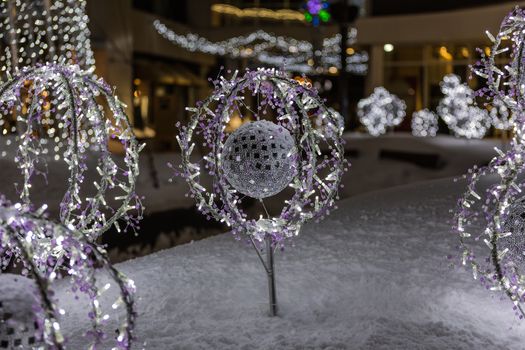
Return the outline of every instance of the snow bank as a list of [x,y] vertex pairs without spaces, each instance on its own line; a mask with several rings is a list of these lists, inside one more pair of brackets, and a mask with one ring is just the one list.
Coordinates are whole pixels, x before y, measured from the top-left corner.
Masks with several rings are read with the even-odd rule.
[[[138,288],[138,326],[136,334],[148,349],[389,349],[523,349],[525,326],[515,318],[509,300],[483,290],[467,270],[450,268],[446,255],[456,252],[457,239],[450,229],[450,211],[465,185],[447,180],[433,182],[397,188],[355,197],[341,202],[338,210],[322,223],[306,225],[302,233],[286,251],[276,255],[277,285],[280,315],[274,319],[267,316],[267,288],[265,274],[254,252],[250,247],[226,234],[181,246],[123,263],[117,266],[135,280]],[[82,308],[76,304],[77,311],[71,315],[75,320],[67,323],[75,337],[70,348],[81,349],[79,314]]]

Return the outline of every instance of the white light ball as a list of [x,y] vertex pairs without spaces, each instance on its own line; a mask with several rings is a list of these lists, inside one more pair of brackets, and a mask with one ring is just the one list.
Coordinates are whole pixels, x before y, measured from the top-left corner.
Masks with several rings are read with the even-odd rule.
[[286,128],[265,120],[261,120],[244,124],[229,136],[224,145],[224,149],[222,153],[222,169],[229,183],[239,192],[252,198],[264,198],[272,196],[284,190],[292,180],[296,172],[296,157],[297,151],[293,137]]
[[8,349],[21,348],[19,349],[39,348],[44,346],[42,339],[42,330],[38,328],[33,308],[39,304],[34,294],[35,288],[34,282],[30,279],[22,276],[4,273],[0,273],[0,349],[6,348]]

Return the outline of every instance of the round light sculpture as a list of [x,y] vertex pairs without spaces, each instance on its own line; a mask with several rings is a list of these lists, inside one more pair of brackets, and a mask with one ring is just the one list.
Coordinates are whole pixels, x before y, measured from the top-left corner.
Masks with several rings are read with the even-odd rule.
[[490,116],[492,125],[495,129],[504,130],[509,130],[513,128],[514,123],[514,119],[513,114],[509,107],[502,101],[496,98],[492,104],[492,107],[490,111]]
[[[507,152],[498,151],[498,156],[494,158],[488,166],[470,171],[467,175],[468,186],[463,196],[459,199],[455,217],[455,227],[461,243],[460,260],[462,264],[471,268],[474,276],[489,290],[500,291],[507,295],[513,303],[516,316],[522,320],[525,316],[525,276],[524,201],[523,192],[525,188],[523,181],[525,170],[525,141],[523,137],[525,102],[523,88],[524,76],[522,67],[524,48],[525,13],[522,9],[517,8],[504,19],[497,37],[487,32],[488,37],[494,44],[489,55],[484,55],[479,63],[472,68],[476,74],[486,80],[486,85],[478,93],[494,103],[502,102],[514,116],[512,120],[513,139]],[[505,52],[510,55],[510,60],[502,70],[496,62],[496,58]]]
[[419,137],[435,137],[439,128],[438,123],[438,118],[436,114],[428,109],[425,109],[420,111],[414,112],[411,123],[412,127],[412,135]]
[[377,87],[370,96],[358,102],[357,110],[358,116],[361,122],[372,136],[380,136],[401,123],[406,115],[406,106],[405,102],[382,87]]
[[[135,213],[141,214],[140,200],[135,193],[135,183],[139,172],[138,161],[141,147],[136,140],[121,103],[113,94],[112,88],[92,74],[81,70],[78,66],[64,66],[53,63],[21,70],[9,80],[0,85],[0,128],[4,135],[0,140],[3,149],[13,149],[9,152],[0,152],[0,156],[12,157],[23,178],[17,189],[24,204],[29,205],[33,203],[34,180],[41,175],[45,175],[62,161],[69,176],[61,179],[53,178],[55,182],[63,181],[65,192],[59,208],[51,208],[59,213],[60,221],[67,226],[71,225],[91,239],[95,239],[113,225],[120,231],[119,221],[132,225],[136,222]],[[116,157],[110,150],[110,142],[122,148],[123,157]],[[94,177],[86,184],[88,169]]]
[[[24,342],[41,342],[51,349],[67,349],[67,342],[60,322],[70,311],[62,306],[62,300],[58,299],[59,290],[53,287],[56,280],[68,277],[60,285],[65,288],[60,295],[68,294],[73,296],[77,302],[85,302],[87,307],[85,311],[86,327],[86,348],[99,346],[117,349],[130,350],[132,341],[136,314],[134,308],[134,282],[115,269],[109,261],[103,248],[90,243],[81,233],[45,219],[45,208],[32,212],[20,204],[12,205],[0,197],[0,251],[2,251],[2,270],[8,266],[9,261],[14,261],[23,266],[22,273],[27,277],[19,277],[24,285],[9,283],[13,278],[0,273],[0,313],[10,307],[19,309],[11,325],[0,322],[0,341],[6,337],[2,327],[7,327],[7,335],[14,335],[7,341],[14,342],[20,339]],[[13,326],[18,326],[29,331],[15,333]],[[105,285],[101,285],[98,279],[107,276]],[[34,339],[30,340],[34,329],[38,332]],[[15,295],[15,301],[3,299]],[[31,298],[24,296],[34,292]],[[6,318],[6,311],[0,317]]]
[[[338,196],[338,189],[345,165],[342,131],[342,122],[337,114],[330,111],[309,84],[303,84],[274,69],[259,69],[240,76],[236,72],[230,80],[223,77],[214,81],[215,89],[209,98],[197,104],[196,108],[186,108],[193,114],[188,125],[182,127],[177,139],[182,151],[182,163],[177,174],[186,180],[199,209],[209,218],[213,218],[228,225],[236,236],[249,238],[257,251],[269,277],[271,314],[275,315],[276,309],[273,266],[273,252],[276,247],[282,245],[285,239],[297,236],[303,223],[311,219],[322,218],[328,214]],[[258,199],[261,215],[252,218],[242,206],[246,196]],[[226,134],[226,128],[233,115],[246,123],[230,135]],[[272,196],[280,204],[277,215],[272,215],[262,200]],[[266,263],[262,257],[262,249],[267,253]],[[195,152],[198,141],[201,158]],[[263,249],[259,244],[264,241],[267,246]],[[287,192],[279,193],[287,187],[291,189]],[[206,177],[211,177],[213,181],[206,181]],[[276,194],[288,198],[281,199]]]
[[264,119],[259,121],[246,123],[229,136],[224,145],[224,150],[222,154],[224,175],[230,184],[241,193],[254,198],[263,198],[272,196],[282,191],[292,180],[297,166],[295,160],[297,153],[294,140],[288,130]]
[[474,138],[479,139],[484,137],[490,127],[490,118],[487,110],[479,108],[475,104],[475,93],[467,84],[461,83],[460,77],[454,74],[450,74],[445,76],[440,84],[442,92],[444,96],[437,109],[438,113],[456,137],[464,137],[470,139]]

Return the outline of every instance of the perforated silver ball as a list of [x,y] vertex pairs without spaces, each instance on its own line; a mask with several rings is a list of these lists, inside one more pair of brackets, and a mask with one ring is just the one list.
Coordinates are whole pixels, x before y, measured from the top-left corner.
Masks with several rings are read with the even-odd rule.
[[506,254],[514,263],[521,273],[525,273],[525,197],[522,197],[514,202],[509,208],[509,214],[505,220],[502,227],[502,233],[512,232],[513,233],[509,236],[498,239],[498,250],[501,252],[507,248],[510,250]]
[[26,277],[4,273],[0,273],[0,349],[23,349],[44,348],[44,343],[42,339],[42,331],[37,324],[34,309],[35,305],[39,305],[33,292],[35,289],[34,282]]
[[264,198],[272,196],[282,191],[292,180],[296,172],[296,146],[293,138],[287,129],[274,123],[264,120],[244,124],[229,136],[224,145],[224,149],[222,153],[222,169],[229,183],[239,192],[252,198]]

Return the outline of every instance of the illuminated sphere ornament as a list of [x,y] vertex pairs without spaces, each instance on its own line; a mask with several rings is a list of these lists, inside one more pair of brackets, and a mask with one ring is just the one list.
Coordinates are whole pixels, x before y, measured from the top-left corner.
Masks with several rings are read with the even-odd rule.
[[322,22],[327,22],[330,20],[331,16],[328,10],[330,4],[325,0],[307,0],[305,6],[305,13],[304,13],[306,21],[311,22],[314,26],[318,26]]
[[412,135],[420,137],[435,137],[437,133],[438,129],[438,118],[436,114],[428,109],[425,109],[420,111],[414,112],[412,119]]
[[[58,296],[69,295],[75,299],[75,304],[84,303],[85,309],[81,309],[89,326],[85,338],[86,348],[107,348],[123,350],[129,350],[131,346],[135,321],[134,298],[135,287],[133,282],[111,265],[103,248],[90,242],[81,233],[46,219],[45,207],[34,212],[19,204],[12,205],[0,197],[0,259],[2,271],[8,267],[10,260],[21,265],[23,277],[17,277],[22,283],[9,283],[15,279],[0,272],[0,342],[5,339],[4,327],[8,327],[7,333],[28,342],[35,328],[34,321],[38,324],[35,342],[39,339],[46,344],[46,348],[62,350],[67,348],[67,342],[60,322],[71,311]],[[5,323],[10,308],[20,309],[15,316],[11,316],[12,322]],[[27,332],[14,332],[8,328],[20,325],[22,329],[28,328]],[[54,283],[60,279],[64,279],[63,283]],[[16,300],[8,300],[12,295]],[[61,252],[60,256],[52,252]]]
[[4,273],[0,273],[0,348],[7,348],[12,349],[19,348],[23,349],[44,348],[45,344],[42,340],[42,336],[43,330],[36,317],[34,310],[39,308],[39,303],[35,295],[36,287],[33,281],[27,277]]
[[370,96],[358,102],[358,116],[361,122],[372,136],[379,136],[386,133],[390,129],[400,124],[403,120],[406,114],[406,106],[405,102],[382,87],[376,87]]
[[[102,80],[76,66],[48,64],[22,69],[9,80],[0,85],[0,127],[5,135],[0,140],[1,148],[14,150],[0,153],[2,157],[12,157],[23,178],[18,184],[19,197],[25,205],[34,204],[35,182],[59,166],[65,166],[69,177],[53,178],[55,185],[62,182],[64,194],[59,208],[52,208],[66,226],[71,225],[91,239],[95,239],[114,225],[120,231],[120,224],[133,225],[141,214],[140,198],[135,194],[135,184],[139,173],[138,160],[141,147],[138,143],[120,101],[113,94],[113,89]],[[110,151],[110,144],[122,150],[123,157],[119,157]]]
[[294,163],[297,156],[294,141],[288,130],[273,123],[265,120],[246,123],[229,136],[224,145],[224,150],[222,154],[224,174],[229,183],[241,193],[254,198],[263,198],[272,196],[282,191],[292,180],[297,167]]
[[449,74],[444,77],[440,85],[444,96],[438,107],[438,113],[456,137],[460,137],[482,139],[490,127],[490,117],[487,110],[475,106],[475,92],[466,84],[461,82],[460,76]]
[[[200,211],[209,218],[213,218],[228,225],[236,236],[249,238],[268,274],[270,297],[270,315],[275,315],[277,310],[273,261],[273,253],[276,248],[283,245],[286,239],[298,235],[302,224],[309,220],[324,218],[335,204],[342,175],[345,169],[342,122],[339,115],[329,110],[308,82],[291,79],[281,72],[273,69],[259,69],[239,76],[237,71],[230,80],[222,77],[214,81],[215,88],[210,97],[187,110],[193,113],[188,126],[183,126],[177,138],[182,151],[182,162],[176,174],[185,179]],[[247,211],[243,201],[246,196],[257,198],[257,214]],[[246,123],[229,135],[225,132],[232,116]],[[263,200],[272,195],[272,208],[267,208]],[[198,141],[200,158],[194,154]],[[274,196],[288,186],[290,190]],[[266,263],[262,257],[263,249],[266,256]]]
[[[525,318],[525,241],[524,234],[525,205],[523,177],[525,173],[524,102],[525,93],[522,87],[525,77],[522,67],[525,23],[525,13],[521,8],[517,8],[504,19],[497,37],[486,32],[493,44],[490,55],[483,54],[480,62],[473,67],[474,72],[480,77],[486,80],[486,86],[477,92],[494,104],[503,103],[513,115],[512,122],[513,139],[507,152],[498,151],[498,155],[485,167],[473,169],[466,175],[468,186],[463,196],[459,199],[455,217],[455,229],[459,237],[461,250],[458,258],[462,264],[471,268],[474,278],[479,280],[487,290],[500,291],[511,299],[515,315],[521,319]],[[505,69],[500,69],[500,65],[504,65]]]

